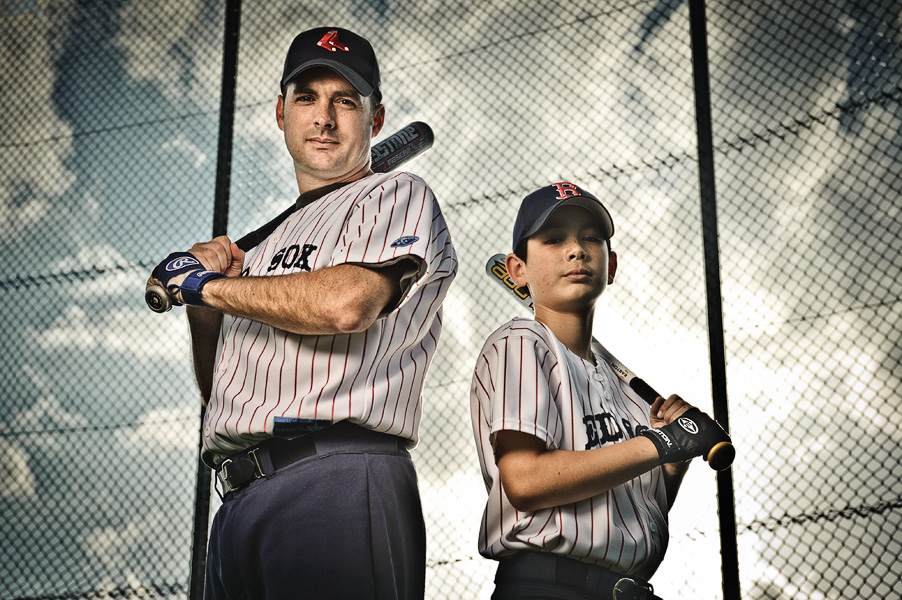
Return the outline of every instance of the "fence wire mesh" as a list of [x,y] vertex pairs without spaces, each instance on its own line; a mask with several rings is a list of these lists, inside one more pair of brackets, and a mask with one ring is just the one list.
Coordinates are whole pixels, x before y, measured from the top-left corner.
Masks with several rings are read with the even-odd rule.
[[[189,586],[199,408],[183,311],[151,314],[140,297],[148,272],[164,255],[210,237],[217,170],[225,5],[217,0],[104,1],[0,0],[0,332],[4,397],[0,417],[0,598],[186,598]],[[284,52],[296,33],[310,27],[336,24],[369,38],[380,57],[387,122],[382,139],[412,120],[427,121],[437,134],[434,148],[408,165],[436,190],[453,235],[461,270],[445,304],[444,333],[427,382],[417,466],[428,531],[427,598],[489,598],[495,566],[475,551],[485,495],[470,427],[468,393],[473,364],[485,336],[522,309],[487,281],[483,265],[493,253],[509,251],[512,222],[521,197],[553,181],[571,180],[601,197],[615,218],[618,280],[602,297],[596,318],[596,337],[656,387],[712,409],[689,6],[685,0],[432,2],[423,0],[320,0],[303,3],[243,1],[241,10],[228,232],[236,237],[268,220],[295,200],[295,180],[274,113]],[[899,598],[902,587],[902,409],[899,404],[902,189],[902,10],[897,0],[707,1],[706,9],[726,364],[731,431],[739,453],[733,467],[741,597],[751,599]],[[712,471],[698,463],[691,468],[671,515],[671,547],[652,583],[662,598],[722,598],[716,493]]]

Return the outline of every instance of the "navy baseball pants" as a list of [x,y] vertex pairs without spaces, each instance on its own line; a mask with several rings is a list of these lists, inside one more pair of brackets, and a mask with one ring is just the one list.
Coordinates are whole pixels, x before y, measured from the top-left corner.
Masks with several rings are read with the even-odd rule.
[[316,453],[293,463],[226,496],[213,521],[209,543],[205,590],[205,600],[366,599],[423,600],[425,584],[425,528],[413,463],[401,439],[354,426],[335,426],[314,434]]

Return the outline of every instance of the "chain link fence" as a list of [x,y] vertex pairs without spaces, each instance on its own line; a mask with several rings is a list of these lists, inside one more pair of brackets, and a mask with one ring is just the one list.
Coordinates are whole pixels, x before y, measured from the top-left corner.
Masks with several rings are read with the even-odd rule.
[[[148,272],[164,255],[210,237],[216,184],[226,7],[220,0],[155,1],[0,0],[0,295],[3,406],[0,410],[0,598],[186,598],[189,592],[199,411],[183,311],[151,314],[140,297]],[[483,267],[491,254],[508,251],[515,212],[522,196],[553,181],[571,180],[601,197],[615,218],[619,276],[598,304],[595,336],[653,385],[711,411],[712,377],[700,208],[698,133],[688,1],[672,0],[431,2],[404,0],[273,2],[245,0],[241,6],[228,230],[236,238],[292,204],[297,189],[274,113],[284,52],[296,32],[333,23],[367,36],[380,56],[389,135],[412,120],[427,121],[437,133],[434,148],[408,166],[431,184],[444,208],[460,259],[460,272],[445,305],[445,330],[427,384],[417,463],[429,537],[427,598],[489,598],[495,566],[476,553],[476,535],[485,497],[470,426],[468,394],[473,362],[486,335],[523,309],[487,280]],[[902,10],[896,0],[708,1],[706,5],[723,331],[730,423],[738,454],[732,470],[737,542],[740,597],[750,599],[899,598],[902,587],[902,409],[899,402],[902,199]],[[653,581],[658,595],[670,599],[723,598],[715,475],[701,462],[690,469],[671,516],[671,548]]]

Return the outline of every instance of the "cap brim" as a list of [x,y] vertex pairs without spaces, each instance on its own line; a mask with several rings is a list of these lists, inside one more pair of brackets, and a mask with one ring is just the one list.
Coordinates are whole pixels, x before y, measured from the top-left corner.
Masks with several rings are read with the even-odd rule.
[[295,69],[285,77],[281,83],[283,88],[292,80],[305,71],[315,67],[326,67],[336,72],[347,80],[362,96],[366,97],[372,95],[374,91],[374,87],[353,70],[343,63],[327,59],[316,59],[305,62],[302,66]]
[[609,239],[614,235],[614,227],[612,219],[606,208],[596,199],[584,196],[573,196],[565,199],[547,209],[537,218],[529,229],[520,238],[525,239],[533,235],[539,231],[550,216],[558,209],[564,206],[578,206],[586,209],[593,215],[601,227],[602,231],[602,238]]

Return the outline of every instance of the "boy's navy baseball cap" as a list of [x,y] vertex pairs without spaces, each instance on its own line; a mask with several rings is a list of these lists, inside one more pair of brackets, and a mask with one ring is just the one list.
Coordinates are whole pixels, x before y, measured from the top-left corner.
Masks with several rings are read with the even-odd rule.
[[542,188],[526,196],[522,202],[518,212],[513,231],[513,251],[517,250],[519,244],[540,230],[550,215],[559,207],[571,205],[585,208],[594,216],[601,229],[603,239],[609,240],[614,235],[614,227],[612,219],[608,211],[596,197],[574,184],[567,182],[559,182]]
[[381,101],[380,80],[380,72],[373,48],[366,39],[348,30],[332,27],[321,27],[302,32],[295,37],[288,51],[280,84],[281,89],[284,95],[287,83],[304,71],[314,67],[326,67],[335,71],[343,77],[364,97],[374,95],[377,103]]

